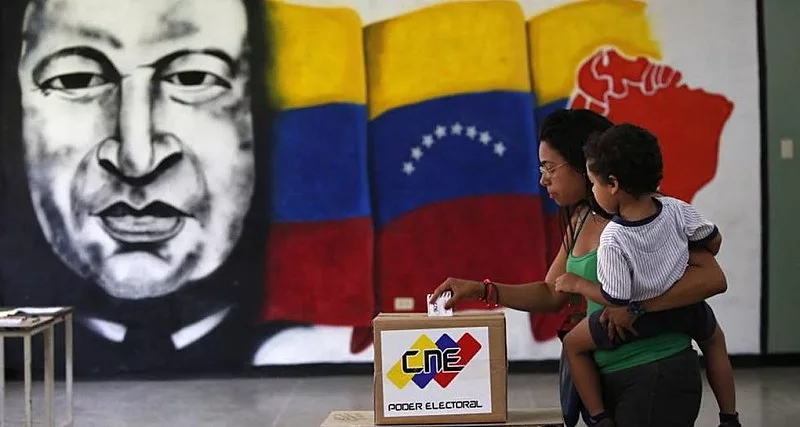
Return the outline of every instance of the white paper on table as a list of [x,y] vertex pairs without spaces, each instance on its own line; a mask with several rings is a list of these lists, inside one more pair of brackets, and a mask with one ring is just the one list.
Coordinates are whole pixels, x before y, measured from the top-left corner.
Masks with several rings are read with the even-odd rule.
[[7,317],[3,318],[0,318],[0,327],[9,327],[18,326],[22,323],[24,319],[19,317],[15,318],[11,317]]
[[26,314],[35,315],[43,315],[54,314],[58,312],[64,308],[62,307],[26,307],[22,308],[15,309],[19,312],[22,312]]

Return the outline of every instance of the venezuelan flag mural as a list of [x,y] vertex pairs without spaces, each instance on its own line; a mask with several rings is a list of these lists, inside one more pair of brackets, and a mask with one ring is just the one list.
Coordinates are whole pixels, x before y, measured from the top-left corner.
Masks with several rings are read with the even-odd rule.
[[[373,193],[377,234],[376,283],[381,311],[425,311],[425,297],[431,286],[447,277],[488,277],[506,283],[530,281],[546,274],[546,240],[537,160],[536,129],[532,113],[535,107],[527,72],[524,19],[519,5],[507,2],[468,2],[437,5],[365,28],[370,108],[370,139]],[[483,304],[475,303],[464,308],[478,308]]]
[[[358,14],[348,9],[321,9],[270,2],[267,15],[275,22],[272,28],[275,61],[269,84],[280,110],[275,125],[272,146],[272,211],[266,263],[268,272],[265,282],[268,286],[263,320],[351,326],[368,326],[373,316],[373,234],[367,166],[367,107],[361,24]],[[324,46],[327,54],[307,55],[308,46]]]
[[[717,181],[722,188],[732,185],[730,179],[718,176],[725,131],[735,115],[735,85],[727,85],[728,93],[708,89],[687,80],[669,60],[682,45],[675,43],[676,32],[657,31],[660,26],[679,25],[680,8],[635,1],[576,1],[542,7],[534,1],[423,1],[362,4],[338,2],[357,10],[365,21],[363,32],[367,92],[370,205],[374,231],[373,282],[376,312],[425,311],[424,295],[448,276],[520,283],[542,279],[561,242],[556,207],[539,186],[537,125],[551,112],[560,108],[586,108],[599,112],[615,122],[632,122],[650,128],[662,142],[666,172],[661,191],[697,204],[719,206],[720,221],[725,222],[724,204],[712,195],[698,199],[697,194]],[[547,359],[557,355],[556,331],[570,313],[528,315],[509,311],[509,351],[512,359]],[[271,353],[292,354],[291,336],[310,340],[316,328],[319,343],[328,333],[324,325],[284,329],[275,340]],[[351,335],[351,356],[319,357],[320,361],[364,360],[371,357],[368,329],[355,326]],[[758,118],[752,111],[737,118],[757,129]],[[751,175],[758,176],[758,163],[739,158]],[[263,364],[290,363],[288,356],[262,359]],[[710,64],[695,59],[695,74],[709,71]],[[728,146],[746,143],[727,134]],[[479,304],[465,304],[461,309],[486,309]],[[747,220],[757,225],[756,215]],[[755,96],[752,91],[737,97]],[[755,349],[752,343],[741,347]]]

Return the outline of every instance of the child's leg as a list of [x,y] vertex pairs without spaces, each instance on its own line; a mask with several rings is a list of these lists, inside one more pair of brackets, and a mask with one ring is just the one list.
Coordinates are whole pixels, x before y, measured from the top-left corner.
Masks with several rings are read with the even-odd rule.
[[708,381],[718,403],[720,411],[720,419],[723,425],[730,425],[734,426],[739,425],[738,420],[738,415],[736,409],[736,398],[734,377],[728,355],[724,333],[717,324],[714,332],[710,338],[702,342],[698,342],[705,357],[707,362],[707,373]]
[[710,306],[704,302],[699,305],[692,322],[693,328],[689,334],[699,345],[706,359],[708,381],[720,408],[720,420],[722,426],[739,426],[738,415],[736,411],[736,401],[734,379],[733,373],[728,355],[725,337]]
[[608,417],[603,404],[600,380],[591,352],[595,347],[589,324],[589,318],[585,318],[568,333],[564,339],[564,352],[569,364],[573,382],[586,409],[594,421],[600,421]]

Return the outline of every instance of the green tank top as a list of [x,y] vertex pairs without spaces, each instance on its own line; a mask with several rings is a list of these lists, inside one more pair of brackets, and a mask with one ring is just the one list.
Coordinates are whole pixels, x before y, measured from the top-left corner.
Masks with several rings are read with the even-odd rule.
[[[655,337],[640,340],[626,344],[612,351],[594,351],[594,359],[601,373],[608,373],[641,365],[666,358],[686,349],[691,343],[691,338],[686,335],[674,333],[666,333]],[[597,270],[597,250],[593,251],[581,256],[574,256],[570,247],[566,267],[566,271],[577,275],[598,285]],[[587,315],[599,310],[603,306],[587,299]],[[576,234],[576,239],[589,213],[582,218]]]

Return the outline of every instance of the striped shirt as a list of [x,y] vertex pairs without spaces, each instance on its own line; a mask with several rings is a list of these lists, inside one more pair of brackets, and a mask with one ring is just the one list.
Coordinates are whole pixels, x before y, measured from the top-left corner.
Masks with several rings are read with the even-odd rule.
[[688,264],[689,254],[689,246],[701,246],[715,237],[718,233],[717,227],[701,215],[692,205],[671,197],[658,196],[653,198],[657,206],[657,211],[653,216],[637,221],[627,221],[616,215],[602,232],[598,252],[598,278],[602,286],[601,291],[604,298],[613,304],[624,305],[631,301],[641,301],[656,297],[667,291],[676,281],[682,277]]

